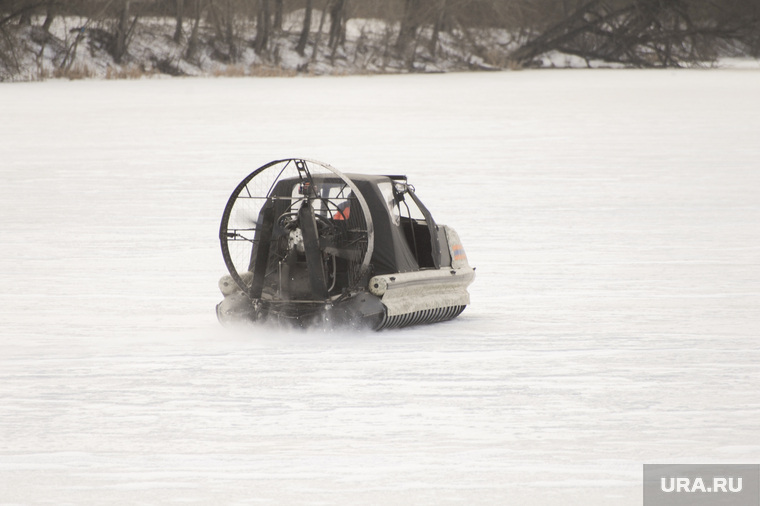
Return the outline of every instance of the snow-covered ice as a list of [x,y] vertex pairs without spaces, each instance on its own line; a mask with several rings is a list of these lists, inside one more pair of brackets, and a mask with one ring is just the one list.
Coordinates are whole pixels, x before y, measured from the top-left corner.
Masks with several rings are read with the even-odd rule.
[[[193,79],[24,83],[0,86],[0,329],[0,504],[523,504],[640,505],[642,463],[758,463],[760,459],[760,143],[760,72],[747,70],[679,71],[561,71],[288,79]],[[217,280],[225,271],[217,243],[218,221],[230,192],[247,173],[272,159],[293,156],[316,158],[347,172],[406,173],[437,220],[457,228],[477,273],[470,307],[456,320],[442,324],[376,333],[226,330],[216,324]]]

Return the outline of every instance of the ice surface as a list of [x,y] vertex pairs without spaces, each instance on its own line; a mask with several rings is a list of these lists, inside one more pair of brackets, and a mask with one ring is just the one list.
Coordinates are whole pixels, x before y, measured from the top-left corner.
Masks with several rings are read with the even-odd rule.
[[[642,463],[757,463],[760,364],[760,108],[758,71],[628,71],[608,70],[333,78],[160,80],[10,84],[0,87],[0,173],[0,504],[524,504],[640,505]],[[321,159],[346,172],[406,173],[438,221],[456,227],[477,273],[470,307],[457,320],[438,325],[378,333],[301,333],[259,328],[244,332],[222,329],[214,319],[218,279],[225,271],[216,239],[221,211],[237,182],[264,162],[293,155]]]

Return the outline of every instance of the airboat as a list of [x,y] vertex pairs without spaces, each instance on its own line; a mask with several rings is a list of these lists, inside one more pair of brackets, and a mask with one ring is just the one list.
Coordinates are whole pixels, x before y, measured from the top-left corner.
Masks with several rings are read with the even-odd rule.
[[224,262],[229,272],[220,279],[219,286],[224,298],[216,307],[217,316],[222,325],[237,322],[271,322],[292,324],[299,327],[328,326],[366,327],[377,330],[450,320],[460,315],[471,300],[467,288],[474,279],[475,269],[470,266],[458,235],[452,227],[437,224],[404,175],[368,175],[343,173],[327,164],[308,159],[284,159],[270,162],[245,177],[232,193],[223,212],[219,235]]

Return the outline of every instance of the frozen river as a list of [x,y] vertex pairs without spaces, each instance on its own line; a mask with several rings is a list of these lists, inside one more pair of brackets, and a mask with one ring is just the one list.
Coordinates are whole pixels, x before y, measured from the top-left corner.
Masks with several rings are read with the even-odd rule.
[[[271,79],[201,79],[3,84],[0,94],[0,504],[411,504],[640,505],[642,463],[760,463],[760,71],[575,71],[569,70],[412,76]],[[229,331],[216,324],[217,280],[225,271],[217,240],[219,218],[229,195],[241,178],[269,160],[293,156],[320,159],[346,172],[406,173],[438,222],[455,226],[477,271],[470,307],[458,319],[444,324],[376,333],[309,333],[265,330]]]

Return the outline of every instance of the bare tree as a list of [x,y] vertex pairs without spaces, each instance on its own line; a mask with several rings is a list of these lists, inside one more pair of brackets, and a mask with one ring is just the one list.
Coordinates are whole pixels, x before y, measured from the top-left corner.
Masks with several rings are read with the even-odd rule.
[[271,27],[271,20],[269,0],[259,0],[259,8],[257,13],[256,34],[254,42],[254,49],[257,54],[261,54],[263,50],[267,47],[270,35]]
[[673,0],[631,0],[624,2],[590,0],[569,16],[550,27],[532,39],[512,54],[512,58],[520,64],[528,64],[544,53],[554,50],[579,56],[588,60],[595,59],[638,67],[672,67],[709,61],[715,58],[722,41],[740,40],[743,28],[760,26],[757,19],[741,19],[735,15],[719,21],[717,17],[707,14],[712,8],[709,2]]
[[46,16],[44,21],[42,27],[44,31],[48,32],[55,18],[56,14],[56,4],[55,0],[48,0],[46,7]]
[[428,48],[428,50],[431,56],[435,58],[440,34],[444,26],[446,12],[447,2],[446,0],[437,0],[435,12],[433,15],[433,23],[430,42]]
[[302,29],[296,48],[297,53],[301,56],[305,56],[305,49],[308,42],[309,35],[311,26],[312,10],[312,0],[306,0],[306,5],[305,9],[303,25]]
[[405,0],[404,5],[404,11],[401,19],[399,31],[396,41],[396,49],[400,52],[404,51],[415,37],[421,21],[422,4],[421,0]]
[[175,31],[173,37],[174,42],[179,43],[182,41],[183,35],[183,27],[184,5],[184,0],[175,0],[175,14],[176,22]]
[[345,41],[346,19],[346,10],[347,0],[332,0],[329,5],[328,10],[330,17],[330,22],[328,46],[334,51],[338,45]]
[[191,61],[195,60],[198,47],[198,33],[203,11],[205,10],[206,4],[206,0],[194,0],[194,16],[193,25],[185,53],[186,58]]
[[283,0],[274,0],[274,17],[272,25],[272,29],[277,32],[282,31],[283,15]]
[[226,54],[224,50],[215,52],[216,56],[220,59],[233,62],[237,60],[238,54],[236,43],[235,24],[236,6],[232,0],[222,0],[221,5],[214,1],[209,1],[209,16],[215,31],[217,40],[226,46]]
[[43,6],[45,2],[40,0],[17,0],[13,1],[7,0],[4,1],[0,0],[0,27],[6,25],[14,20],[20,25],[27,25],[31,24],[31,16],[37,8]]
[[127,53],[129,40],[138,20],[137,15],[131,23],[129,23],[131,0],[121,0],[121,4],[119,8],[118,20],[113,38],[111,49],[111,53],[115,63],[122,63],[123,60]]

